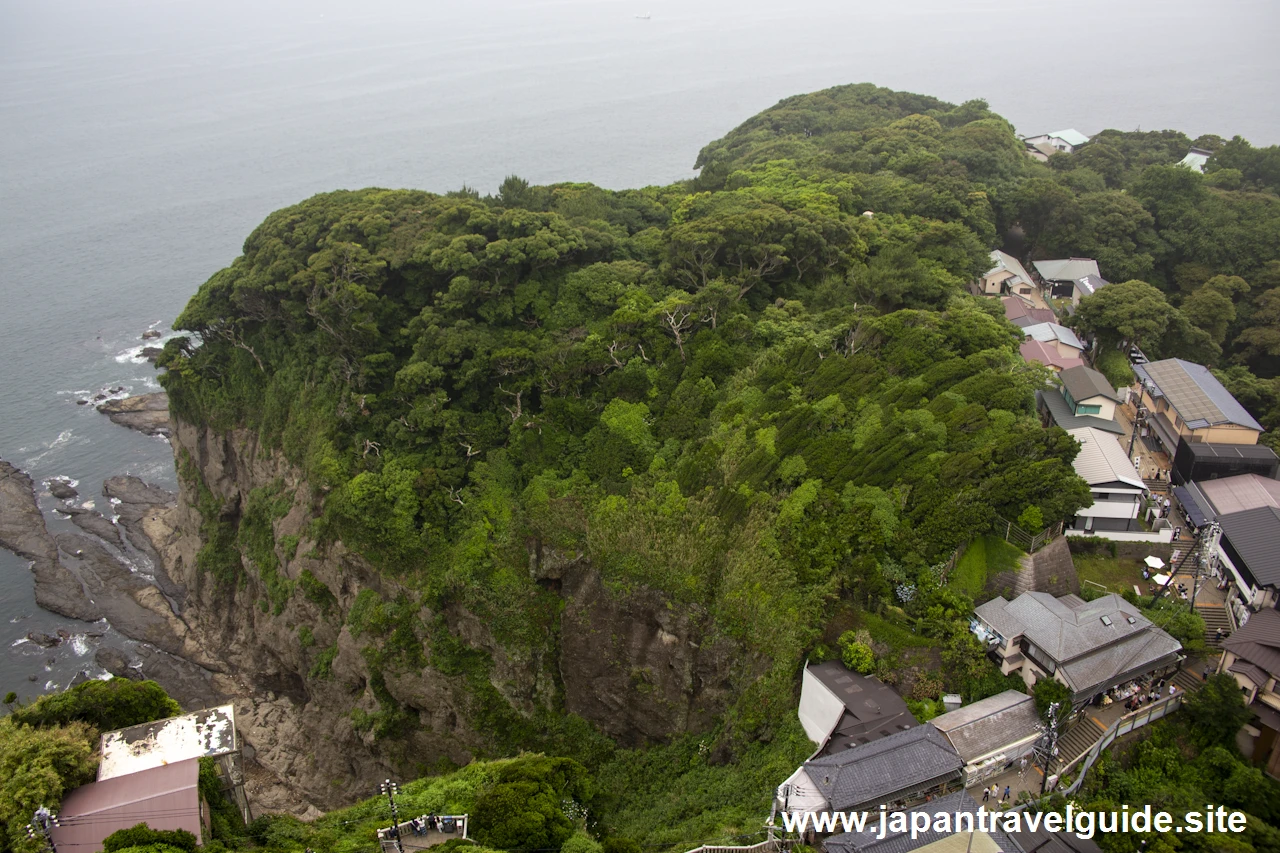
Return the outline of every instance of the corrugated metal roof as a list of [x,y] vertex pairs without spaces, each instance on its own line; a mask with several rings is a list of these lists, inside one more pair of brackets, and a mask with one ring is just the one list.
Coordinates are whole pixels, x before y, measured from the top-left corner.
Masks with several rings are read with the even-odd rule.
[[1251,473],[1196,483],[1200,491],[1209,501],[1216,512],[1223,515],[1267,506],[1280,507],[1280,482]]
[[60,827],[53,829],[53,840],[60,850],[80,851],[100,850],[104,839],[114,832],[144,822],[154,829],[172,830],[184,829],[201,838],[198,780],[198,758],[181,761],[89,784],[76,789],[65,797],[59,812]]
[[1059,379],[1078,403],[1083,402],[1095,396],[1100,396],[1119,403],[1119,396],[1105,376],[1095,369],[1085,366],[1065,370],[1059,375]]
[[1033,279],[1018,259],[1000,250],[993,250],[990,255],[993,266],[985,275],[990,276],[1000,271],[1008,271],[1029,285],[1034,283]]
[[1089,141],[1090,137],[1073,128],[1069,128],[1062,130],[1053,132],[1048,135],[1061,139],[1074,147],[1081,146]]
[[1212,520],[1201,505],[1202,497],[1189,487],[1176,486],[1171,491],[1185,512],[1191,524],[1198,528]]
[[1238,659],[1228,668],[1229,672],[1243,675],[1251,681],[1256,687],[1264,688],[1269,680],[1269,675],[1259,667],[1246,661]]
[[1280,585],[1280,508],[1267,506],[1220,516],[1219,520],[1224,535],[1231,546],[1245,562],[1245,569],[1261,587]]
[[1056,367],[1060,370],[1084,364],[1083,360],[1078,357],[1065,357],[1059,354],[1056,348],[1036,340],[1027,339],[1020,346],[1020,353],[1024,360],[1030,362],[1037,362],[1052,367]]
[[1041,342],[1059,341],[1079,350],[1085,350],[1084,345],[1073,331],[1056,323],[1047,322],[1034,324],[1023,328],[1023,333],[1028,337]]
[[1068,259],[1056,259],[1033,262],[1033,266],[1042,278],[1047,281],[1053,281],[1074,282],[1087,276],[1094,276],[1102,278],[1096,260],[1085,258],[1070,258]]
[[1081,444],[1081,450],[1072,464],[1076,472],[1092,487],[1110,483],[1122,483],[1140,489],[1146,488],[1133,464],[1119,444],[1115,436],[1092,427],[1067,430],[1069,434]]
[[1045,308],[1036,308],[1021,297],[1014,295],[1007,295],[1002,298],[1002,305],[1004,309],[1006,318],[1020,326],[1032,325],[1045,322],[1054,322],[1057,318],[1053,311]]
[[1198,429],[1214,425],[1235,424],[1262,432],[1262,427],[1205,366],[1174,358],[1135,366],[1135,373],[1155,388],[1159,395],[1165,397],[1189,428]]
[[99,781],[136,773],[143,770],[192,758],[227,754],[237,749],[233,706],[227,705],[105,733],[101,741],[102,760],[98,772]]
[[1088,296],[1093,295],[1096,291],[1109,284],[1107,280],[1103,279],[1100,275],[1087,275],[1076,279],[1076,284],[1084,296]]
[[968,762],[990,755],[1038,734],[1040,721],[1033,697],[1014,690],[1009,690],[936,717],[929,722],[944,734],[963,759]]
[[1058,390],[1036,390],[1037,407],[1047,410],[1053,423],[1066,430],[1091,427],[1117,435],[1124,435],[1124,429],[1118,422],[1090,415],[1073,415],[1071,408]]
[[835,810],[842,810],[879,803],[899,792],[927,783],[940,777],[958,777],[964,762],[942,733],[932,726],[922,725],[840,753],[811,760],[804,764],[806,773]]

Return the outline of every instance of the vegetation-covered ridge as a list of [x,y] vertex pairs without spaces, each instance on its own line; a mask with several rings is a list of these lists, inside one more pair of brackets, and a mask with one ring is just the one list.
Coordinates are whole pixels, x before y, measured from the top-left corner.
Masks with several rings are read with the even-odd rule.
[[[797,666],[859,625],[880,653],[909,654],[915,639],[939,647],[940,670],[913,697],[931,700],[943,688],[977,696],[1003,687],[963,625],[981,577],[950,587],[942,566],[958,546],[985,532],[994,513],[1034,528],[1069,516],[1090,498],[1070,464],[1078,447],[1061,430],[1040,428],[1032,402],[1048,373],[1018,357],[1019,332],[996,306],[964,293],[1011,225],[1020,224],[1035,250],[1097,255],[1111,279],[1146,277],[1158,297],[1156,330],[1137,336],[1126,312],[1083,314],[1099,336],[1177,348],[1203,316],[1182,303],[1178,282],[1247,275],[1263,282],[1274,266],[1280,217],[1265,168],[1242,174],[1238,188],[1173,167],[1191,141],[1179,135],[1114,134],[1105,170],[1084,156],[1065,167],[1031,162],[1009,124],[977,101],[961,105],[859,84],[788,99],[703,149],[697,180],[618,193],[582,183],[534,187],[512,176],[495,196],[373,189],[325,194],[273,214],[245,241],[244,254],[202,286],[176,324],[196,334],[165,347],[163,380],[179,420],[217,432],[247,429],[303,472],[317,500],[308,534],[321,553],[340,542],[367,560],[397,593],[347,595],[291,567],[300,539],[274,535],[294,496],[279,483],[264,484],[239,504],[211,490],[189,459],[179,459],[185,492],[204,517],[199,565],[212,585],[260,588],[264,613],[303,598],[362,645],[376,714],[354,708],[353,721],[376,737],[400,738],[422,723],[395,698],[390,676],[430,671],[465,680],[476,699],[469,712],[494,756],[532,747],[570,754],[599,769],[614,747],[570,714],[556,651],[569,619],[586,619],[561,569],[592,572],[611,601],[657,596],[661,611],[690,625],[696,648],[730,658],[712,683],[691,686],[681,708],[661,691],[665,674],[639,664],[627,670],[632,696],[662,696],[672,723],[642,739],[711,730],[687,767],[725,766],[763,744],[791,742]],[[518,710],[492,661],[444,617],[461,609],[479,618],[509,659],[539,670],[539,715]],[[1240,309],[1216,351],[1265,401],[1271,379],[1229,338]],[[296,625],[312,682],[331,677],[339,646],[313,647],[320,627]],[[598,636],[599,655],[611,661],[624,631]],[[1219,218],[1193,222],[1200,209],[1221,210]]]

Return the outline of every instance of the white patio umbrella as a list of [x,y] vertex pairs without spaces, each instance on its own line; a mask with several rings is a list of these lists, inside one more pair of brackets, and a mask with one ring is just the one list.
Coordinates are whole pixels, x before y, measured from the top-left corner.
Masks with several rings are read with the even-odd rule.
[[1164,586],[1168,584],[1170,580],[1170,576],[1165,574],[1157,574],[1152,577],[1154,583],[1159,586]]
[[1144,561],[1148,567],[1154,570],[1159,570],[1165,567],[1165,562],[1157,556],[1152,555],[1147,557],[1146,557]]

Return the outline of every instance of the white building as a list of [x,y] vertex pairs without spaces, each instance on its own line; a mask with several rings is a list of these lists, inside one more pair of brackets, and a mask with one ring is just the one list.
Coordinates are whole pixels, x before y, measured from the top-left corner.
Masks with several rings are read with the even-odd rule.
[[1114,435],[1092,427],[1084,427],[1067,431],[1081,444],[1081,449],[1073,463],[1076,473],[1088,483],[1093,500],[1092,504],[1079,510],[1072,524],[1072,529],[1087,531],[1131,531],[1140,529],[1138,521],[1143,501],[1145,486],[1137,471]]
[[1061,152],[1070,154],[1089,141],[1089,137],[1074,129],[1067,129],[1025,138],[1024,142],[1029,145],[1034,146],[1044,143]]

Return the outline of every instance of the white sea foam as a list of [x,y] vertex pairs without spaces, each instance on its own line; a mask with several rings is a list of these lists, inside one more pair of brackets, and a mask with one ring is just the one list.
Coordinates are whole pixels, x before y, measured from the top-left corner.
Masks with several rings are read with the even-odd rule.
[[90,652],[90,645],[86,635],[78,634],[72,636],[69,643],[76,656],[82,657]]
[[85,509],[90,509],[90,510],[95,508],[95,503],[92,499],[84,502],[81,506]]
[[30,458],[26,460],[26,468],[29,470],[37,466],[47,457],[55,452],[62,447],[72,442],[74,435],[74,431],[70,429],[59,432],[58,437],[44,447],[43,451],[34,457]]
[[[20,645],[31,642],[27,637],[23,636],[24,637],[20,637],[11,644],[11,648],[20,646]],[[14,620],[10,620],[11,623],[18,621],[17,619],[12,619]]]

